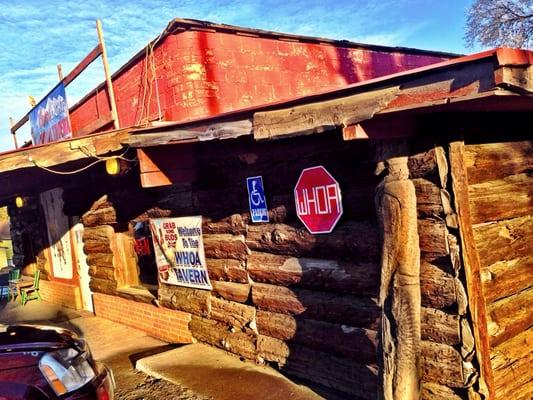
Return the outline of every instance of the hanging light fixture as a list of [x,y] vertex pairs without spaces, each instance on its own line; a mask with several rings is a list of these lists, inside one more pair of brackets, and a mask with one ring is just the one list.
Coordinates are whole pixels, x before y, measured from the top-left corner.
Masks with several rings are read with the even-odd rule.
[[120,173],[121,167],[120,159],[113,157],[114,158],[110,158],[105,161],[105,165],[107,174],[112,175],[112,176],[117,175]]
[[15,204],[17,208],[20,208],[24,207],[25,203],[25,199],[23,197],[19,196],[18,195],[15,199]]

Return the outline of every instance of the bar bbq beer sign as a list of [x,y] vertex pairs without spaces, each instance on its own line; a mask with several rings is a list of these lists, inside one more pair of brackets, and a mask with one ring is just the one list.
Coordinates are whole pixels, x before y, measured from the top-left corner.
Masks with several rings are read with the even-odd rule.
[[192,217],[150,219],[150,224],[154,245],[156,261],[159,273],[159,281],[163,283],[202,289],[212,289],[208,274],[202,238],[202,217],[197,215]]
[[303,170],[294,189],[294,192],[297,214],[299,218],[311,234],[331,233],[343,213],[341,193],[339,184],[323,166],[316,166]]

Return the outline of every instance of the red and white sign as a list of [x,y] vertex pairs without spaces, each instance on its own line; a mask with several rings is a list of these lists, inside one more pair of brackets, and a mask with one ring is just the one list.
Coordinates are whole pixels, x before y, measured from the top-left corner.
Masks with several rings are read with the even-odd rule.
[[330,233],[334,228],[343,213],[341,193],[339,184],[323,166],[318,166],[304,169],[301,174],[295,187],[294,192],[296,207],[296,211],[299,218],[311,233],[315,234],[326,233]]

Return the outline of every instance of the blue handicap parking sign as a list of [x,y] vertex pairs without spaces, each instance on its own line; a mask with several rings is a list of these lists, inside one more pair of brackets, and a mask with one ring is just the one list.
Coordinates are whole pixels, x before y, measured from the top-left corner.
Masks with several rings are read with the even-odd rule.
[[252,222],[269,222],[268,211],[263,185],[262,176],[258,176],[254,177],[247,177],[247,186],[249,197],[249,203]]

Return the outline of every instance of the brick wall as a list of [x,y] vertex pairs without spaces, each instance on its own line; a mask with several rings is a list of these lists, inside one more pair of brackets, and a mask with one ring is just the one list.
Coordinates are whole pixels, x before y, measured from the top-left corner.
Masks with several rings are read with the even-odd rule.
[[[158,102],[164,120],[181,121],[188,120],[275,101],[279,101],[320,91],[342,87],[349,84],[442,61],[446,58],[425,54],[409,54],[401,52],[342,47],[335,45],[284,41],[272,38],[243,36],[231,33],[196,31],[189,30],[172,34],[164,38],[153,51],[154,76],[151,71],[152,63],[148,61],[148,73],[145,57],[140,58],[114,79],[114,89],[121,126],[130,126],[147,117],[152,120],[158,118]],[[95,124],[96,120],[110,118],[109,105],[106,90],[94,93],[70,113],[74,133]],[[102,128],[111,128],[110,123]]]
[[162,308],[145,303],[141,303],[113,296],[98,293],[94,293],[93,298],[96,315],[143,331],[152,336],[168,342],[187,343],[192,343],[192,338],[188,326],[191,317],[189,313]]
[[55,304],[71,308],[78,310],[82,308],[81,294],[79,287],[64,283],[44,280],[40,280],[40,293],[43,300]]

